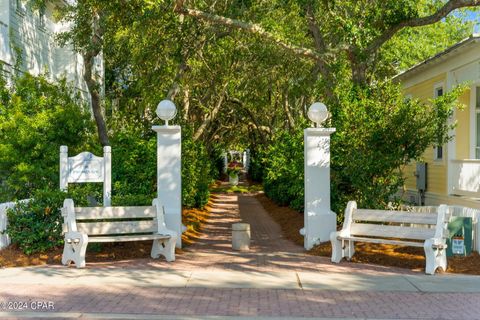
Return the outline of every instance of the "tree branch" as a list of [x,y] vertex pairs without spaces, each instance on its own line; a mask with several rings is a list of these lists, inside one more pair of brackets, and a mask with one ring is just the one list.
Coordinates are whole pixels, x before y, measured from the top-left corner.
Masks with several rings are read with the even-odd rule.
[[222,25],[231,28],[241,29],[253,34],[260,36],[291,52],[295,55],[315,60],[323,60],[324,56],[331,53],[318,53],[313,50],[293,45],[279,39],[274,35],[270,33],[257,24],[253,24],[208,13],[202,11],[183,7],[183,0],[176,0],[175,11],[180,14],[186,15],[197,19]]
[[215,106],[210,113],[210,115],[205,118],[203,122],[193,135],[193,141],[197,141],[203,134],[208,125],[215,119],[218,113],[219,112],[224,100],[226,91],[228,85],[227,81],[223,86],[218,100]]
[[450,0],[442,7],[437,11],[431,15],[424,17],[413,18],[413,19],[403,21],[394,26],[386,31],[378,37],[367,47],[366,52],[368,55],[374,52],[390,39],[398,32],[402,29],[406,27],[416,27],[423,26],[435,23],[446,17],[452,11],[460,8],[478,6],[480,5],[480,0]]

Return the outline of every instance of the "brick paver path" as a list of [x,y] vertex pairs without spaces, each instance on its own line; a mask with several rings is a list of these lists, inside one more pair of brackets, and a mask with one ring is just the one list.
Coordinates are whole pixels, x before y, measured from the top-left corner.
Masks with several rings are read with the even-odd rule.
[[[323,317],[346,318],[419,319],[480,319],[480,293],[446,293],[363,291],[350,292],[325,290],[281,289],[182,288],[171,288],[136,285],[101,285],[93,283],[87,285],[56,285],[52,286],[36,285],[27,286],[19,285],[0,286],[0,301],[55,301],[55,312],[123,313],[128,315],[143,314],[213,316]],[[144,268],[148,270],[228,270],[257,272],[295,270],[301,272],[330,271],[340,273],[360,273],[374,275],[382,275],[394,273],[413,273],[407,270],[343,262],[340,266],[331,264],[328,258],[305,255],[303,248],[283,238],[278,225],[270,218],[256,199],[249,195],[235,195],[215,194],[211,220],[206,225],[201,239],[178,256],[176,262],[172,263],[149,259],[119,262],[87,264],[87,268]],[[231,224],[240,221],[251,223],[252,243],[250,252],[236,252],[231,249]]]

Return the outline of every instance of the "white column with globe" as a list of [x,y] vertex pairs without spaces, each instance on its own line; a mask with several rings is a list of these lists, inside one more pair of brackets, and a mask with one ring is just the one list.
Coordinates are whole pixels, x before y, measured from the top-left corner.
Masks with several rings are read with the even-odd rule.
[[165,121],[165,125],[161,126],[153,126],[152,128],[157,134],[157,187],[158,197],[163,205],[165,214],[165,222],[168,229],[176,231],[178,235],[176,244],[177,248],[182,248],[181,235],[185,229],[182,223],[181,182],[181,126],[169,125],[168,121],[173,119],[177,115],[176,107],[172,101],[168,100],[162,100],[157,107],[157,114],[159,118]]
[[308,128],[304,130],[304,167],[305,171],[304,176],[305,191],[304,228],[299,231],[304,237],[304,247],[309,251],[314,245],[330,240],[330,233],[336,230],[336,214],[331,211],[330,202],[330,135],[335,132],[335,128],[324,128],[319,126],[328,118],[328,112],[326,106],[322,103],[317,102],[311,105],[308,112],[309,119],[317,124],[315,128]]

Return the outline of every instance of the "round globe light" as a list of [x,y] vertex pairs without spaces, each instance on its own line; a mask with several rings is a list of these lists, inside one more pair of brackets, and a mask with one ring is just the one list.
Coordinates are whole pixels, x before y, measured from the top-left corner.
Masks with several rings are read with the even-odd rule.
[[176,116],[177,112],[176,106],[175,105],[172,101],[168,100],[162,100],[158,105],[156,111],[157,116],[161,119],[165,121],[165,125],[169,126],[168,125],[168,121],[172,119]]
[[317,102],[315,103],[314,103],[309,107],[308,114],[309,119],[314,122],[318,126],[319,126],[327,119],[329,114],[326,105],[322,103],[318,102]]

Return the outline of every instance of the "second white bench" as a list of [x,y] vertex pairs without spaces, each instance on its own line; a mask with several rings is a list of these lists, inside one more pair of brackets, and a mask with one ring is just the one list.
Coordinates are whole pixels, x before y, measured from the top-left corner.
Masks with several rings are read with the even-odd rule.
[[[448,208],[446,205],[439,206],[437,214],[427,213],[417,213],[401,211],[358,209],[355,201],[350,201],[345,211],[345,215],[343,227],[341,231],[331,233],[330,238],[332,246],[332,253],[331,262],[339,263],[345,257],[349,259],[353,256],[355,251],[354,246],[354,242],[365,242],[420,247],[424,248],[426,259],[426,265],[425,272],[428,274],[434,274],[436,269],[439,267],[446,271],[447,266],[446,249],[447,226],[448,222],[447,212]],[[416,226],[408,226],[412,224]],[[424,227],[417,227],[421,225]]]
[[153,200],[152,206],[122,207],[74,207],[73,199],[65,199],[62,214],[64,218],[64,233],[65,241],[61,264],[67,265],[73,262],[77,268],[85,268],[85,256],[88,243],[95,243],[153,240],[151,258],[158,258],[161,254],[169,261],[175,261],[175,245],[177,236],[176,232],[168,229],[165,224],[163,207],[158,199]]

